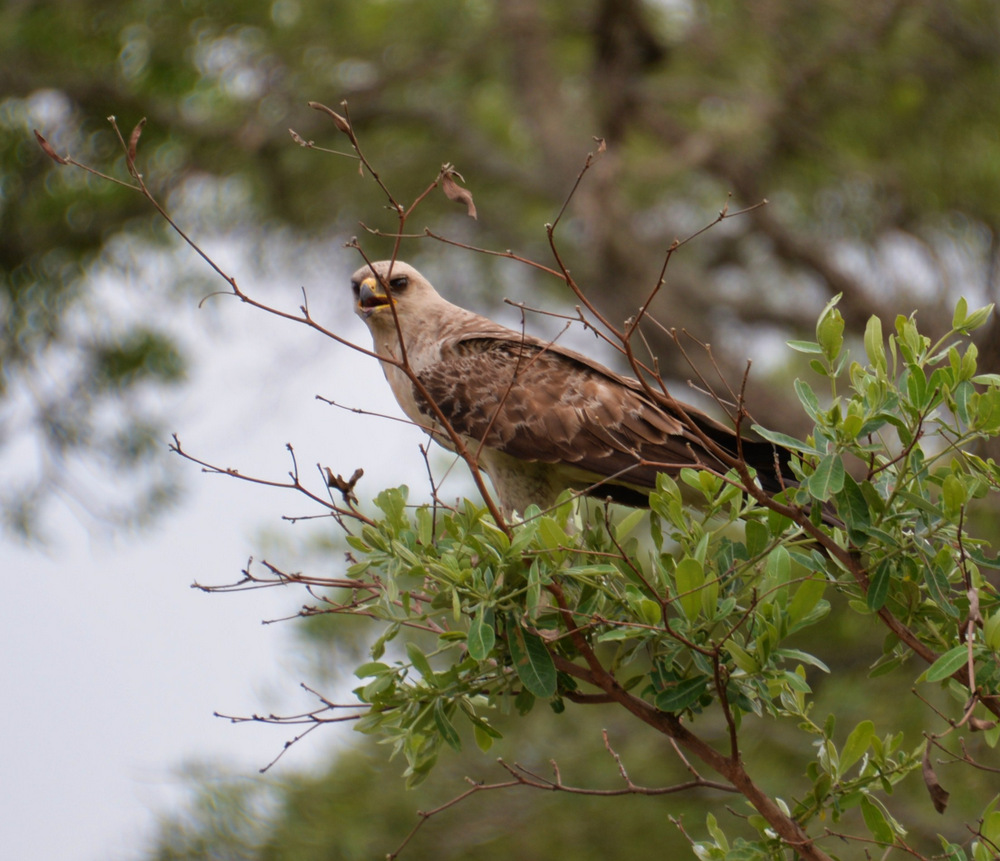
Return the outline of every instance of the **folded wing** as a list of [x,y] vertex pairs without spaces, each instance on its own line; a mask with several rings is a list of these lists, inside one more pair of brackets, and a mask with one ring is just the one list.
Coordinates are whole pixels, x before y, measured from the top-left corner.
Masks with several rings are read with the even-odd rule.
[[[525,337],[473,336],[455,341],[442,351],[442,359],[419,374],[422,384],[456,431],[479,445],[527,462],[558,465],[577,478],[566,486],[603,482],[592,495],[642,505],[659,472],[677,473],[683,467],[699,467],[722,473],[728,469],[689,426],[673,412],[669,399],[652,397],[637,381],[622,377],[578,354]],[[771,445],[762,441],[742,440],[742,455],[757,469],[764,488],[776,492],[790,476]],[[685,412],[712,441],[736,457],[738,440],[735,432],[686,406]]]

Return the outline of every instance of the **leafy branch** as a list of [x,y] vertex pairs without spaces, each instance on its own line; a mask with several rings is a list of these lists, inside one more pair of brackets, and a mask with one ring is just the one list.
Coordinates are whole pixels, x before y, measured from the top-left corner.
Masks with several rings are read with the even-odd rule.
[[[765,491],[741,450],[729,452],[671,396],[656,363],[640,361],[633,347],[666,278],[670,261],[687,240],[671,243],[654,283],[632,317],[617,326],[593,306],[558,247],[557,228],[597,154],[589,155],[561,209],[546,229],[554,267],[406,229],[418,208],[436,188],[475,215],[472,198],[449,163],[410,204],[399,203],[362,150],[349,117],[313,104],[330,117],[395,213],[393,261],[405,239],[418,236],[516,260],[560,278],[579,303],[574,317],[621,351],[649,396],[667,401],[722,470],[663,464],[647,515],[588,508],[568,494],[547,512],[531,506],[517,522],[505,522],[479,470],[477,448],[458,435],[411,368],[406,353],[387,358],[350,342],[314,321],[306,301],[293,313],[253,300],[180,229],[149,192],[135,161],[142,123],[122,142],[131,182],[112,179],[141,193],[230,287],[227,292],[256,309],[306,327],[402,371],[433,411],[436,423],[468,464],[486,505],[410,506],[406,487],[377,493],[373,513],[362,512],[355,495],[359,472],[347,478],[316,465],[324,493],[306,487],[294,458],[287,480],[254,478],[192,457],[174,440],[173,451],[210,472],[303,495],[342,527],[350,555],[342,577],[290,574],[264,562],[263,576],[247,566],[240,581],[214,591],[297,585],[315,600],[297,616],[361,616],[373,626],[368,660],[355,669],[357,703],[349,710],[322,697],[317,710],[287,717],[255,715],[245,720],[306,726],[289,746],[326,723],[350,720],[358,731],[387,740],[406,763],[405,780],[413,787],[428,777],[444,748],[460,749],[464,728],[484,751],[501,735],[488,716],[506,707],[525,715],[540,701],[557,710],[614,706],[668,739],[694,779],[655,791],[635,786],[607,741],[625,785],[619,794],[664,794],[698,786],[740,793],[753,811],[744,819],[754,836],[734,851],[714,817],[706,819],[708,839],[691,841],[701,858],[831,858],[826,846],[836,838],[890,848],[921,858],[887,801],[897,783],[918,771],[937,810],[949,803],[928,754],[961,727],[981,734],[982,747],[994,749],[1000,730],[984,713],[1000,715],[1000,599],[986,572],[1000,567],[994,547],[969,527],[981,501],[1000,492],[1000,466],[975,454],[975,443],[1000,436],[1000,374],[980,372],[970,334],[985,324],[992,310],[958,303],[949,333],[932,343],[911,317],[898,316],[887,338],[874,317],[864,333],[865,362],[852,360],[836,298],[818,317],[815,340],[792,342],[829,391],[821,398],[806,379],[795,380],[795,394],[813,426],[803,440],[754,424],[756,434],[788,453],[792,476],[777,493]],[[843,611],[878,619],[888,634],[872,677],[899,670],[913,654],[927,664],[916,683],[945,689],[957,702],[955,716],[934,708],[948,728],[907,749],[901,733],[878,734],[872,720],[861,720],[839,744],[834,720],[814,720],[812,676],[830,671],[821,657],[797,648],[790,638],[827,620],[834,595],[845,596]],[[806,792],[791,802],[762,788],[742,757],[743,723],[750,715],[796,731],[815,745]],[[599,795],[503,762],[511,780],[477,785],[422,816],[396,855],[428,819],[477,792],[517,786]],[[987,803],[967,848],[941,838],[948,858],[981,860],[996,846],[1000,820],[995,801]],[[717,386],[695,371],[740,435],[752,421],[743,402],[749,364],[738,387]],[[963,742],[949,762],[985,774],[997,770]],[[714,712],[725,727],[727,750],[721,753],[696,726]],[[59,163],[111,178],[52,150],[39,134],[42,148]],[[722,780],[707,780],[690,765],[696,760]],[[371,265],[357,239],[347,243]],[[737,215],[724,207],[715,222]]]

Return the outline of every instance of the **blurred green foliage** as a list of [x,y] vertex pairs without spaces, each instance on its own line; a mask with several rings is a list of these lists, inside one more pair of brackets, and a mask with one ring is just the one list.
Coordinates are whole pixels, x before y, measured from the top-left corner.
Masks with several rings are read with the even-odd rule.
[[[51,356],[68,350],[76,368],[93,368],[107,349],[74,319],[102,259],[137,260],[164,243],[165,233],[139,195],[47,161],[29,134],[37,126],[58,151],[124,177],[123,155],[104,118],[115,114],[124,129],[148,116],[138,158],[146,180],[196,237],[238,230],[276,245],[285,233],[337,242],[359,231],[373,257],[384,256],[389,242],[363,233],[357,222],[391,231],[393,220],[349,159],[325,158],[292,144],[287,128],[321,145],[337,138],[326,118],[304,108],[311,98],[335,106],[345,97],[367,153],[400,199],[413,199],[446,160],[457,164],[476,196],[481,220],[468,226],[444,200],[427,201],[421,215],[436,231],[475,244],[547,259],[544,231],[598,136],[610,147],[575,197],[560,241],[578,279],[612,319],[624,319],[652,286],[669,242],[704,225],[733,192],[735,205],[774,203],[705,236],[675,261],[653,312],[669,326],[686,327],[718,346],[716,360],[729,376],[777,330],[803,331],[830,294],[842,292],[844,319],[857,332],[872,311],[888,315],[991,289],[995,281],[1000,108],[1000,13],[991,1],[862,3],[846,0],[801,4],[707,0],[548,2],[471,0],[355,2],[164,0],[124,2],[25,0],[0,9],[0,306],[6,326],[0,348],[0,426],[3,446],[29,434],[61,465],[4,492],[4,509],[25,529],[69,460],[99,454],[89,434],[49,434],[48,421],[68,427],[108,408],[127,414],[131,391],[144,380],[162,384],[151,353],[149,373],[132,376],[113,396],[95,380],[54,367]],[[462,292],[488,302],[514,280],[538,286],[532,273],[491,259],[464,256],[422,240],[403,247],[406,258],[441,257]],[[777,369],[751,381],[750,405],[772,416],[788,412],[787,383]],[[683,359],[654,328],[648,336],[667,376],[689,376]],[[42,374],[68,375],[72,398],[37,393]],[[1000,364],[995,326],[983,334],[984,353]],[[151,303],[173,296],[163,282],[147,292]],[[152,313],[145,326],[171,341]],[[111,341],[132,337],[120,320]]]

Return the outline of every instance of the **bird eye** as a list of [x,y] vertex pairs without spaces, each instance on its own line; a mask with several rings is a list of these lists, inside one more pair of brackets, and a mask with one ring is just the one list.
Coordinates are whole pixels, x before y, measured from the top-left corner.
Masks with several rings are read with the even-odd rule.
[[392,290],[399,292],[405,289],[408,285],[408,276],[399,276],[391,279],[389,283]]
[[351,283],[351,287],[353,294],[357,297],[360,293],[360,285],[358,281],[352,280]]

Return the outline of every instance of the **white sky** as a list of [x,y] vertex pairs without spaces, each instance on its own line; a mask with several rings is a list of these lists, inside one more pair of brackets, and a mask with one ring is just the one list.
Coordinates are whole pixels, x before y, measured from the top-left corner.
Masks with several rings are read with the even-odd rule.
[[[220,476],[204,475],[193,465],[185,465],[186,496],[181,506],[139,537],[117,538],[61,509],[46,524],[59,543],[46,553],[0,544],[5,580],[0,616],[0,688],[4,693],[0,717],[0,843],[5,858],[75,861],[134,858],[150,836],[155,814],[183,799],[177,772],[186,760],[229,762],[234,771],[252,776],[279,752],[290,731],[259,725],[233,725],[211,714],[299,710],[312,704],[297,687],[304,679],[293,651],[293,622],[263,626],[260,620],[289,614],[304,602],[301,591],[275,589],[214,596],[189,588],[192,582],[233,583],[250,555],[261,558],[254,533],[261,528],[284,533],[290,542],[329,525],[283,524],[280,515],[310,513],[308,501]],[[363,465],[362,496],[407,481],[418,495],[426,491],[425,469],[417,447],[423,435],[402,424],[344,412],[314,399],[316,394],[398,416],[398,410],[376,363],[303,328],[222,298],[212,311],[196,311],[193,299],[170,311],[196,353],[193,380],[166,407],[185,448],[193,454],[246,473],[283,478],[290,467],[285,442],[294,444],[303,475],[312,476],[317,461],[346,474]],[[347,280],[356,260],[331,244],[323,285],[292,271],[266,295],[293,310],[301,300],[300,284],[309,285],[312,313],[367,346],[365,326],[351,315]],[[283,758],[284,768],[304,768],[325,758],[333,735],[312,735]],[[234,267],[242,286],[252,291],[251,279]]]

